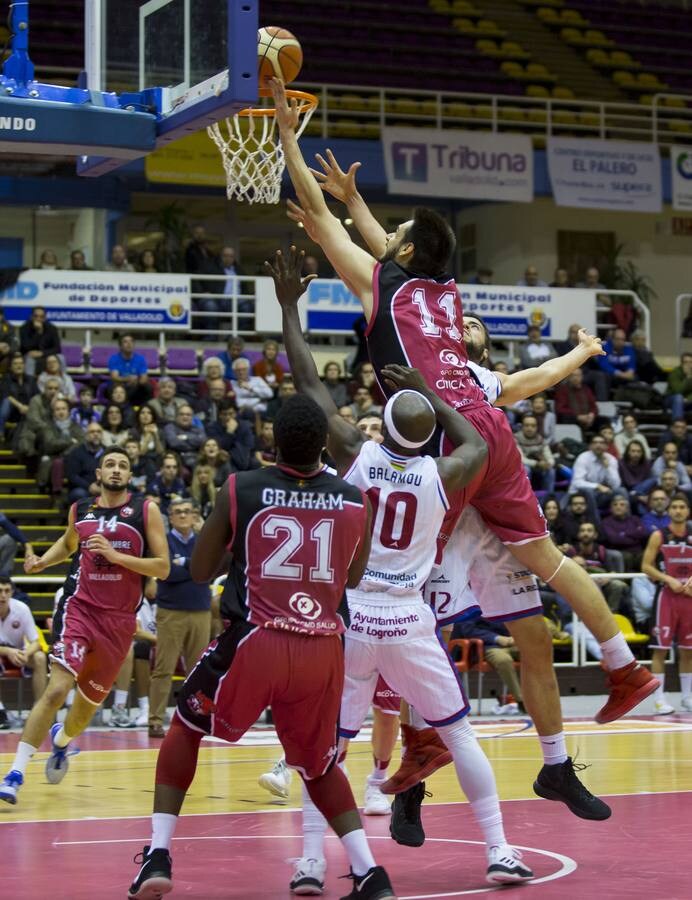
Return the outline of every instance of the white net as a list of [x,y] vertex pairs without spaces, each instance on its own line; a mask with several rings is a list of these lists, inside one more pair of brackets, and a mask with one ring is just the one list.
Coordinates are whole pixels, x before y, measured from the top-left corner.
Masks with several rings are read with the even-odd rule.
[[[207,127],[208,133],[220,151],[227,179],[227,198],[255,203],[275,204],[279,202],[282,175],[285,167],[285,158],[277,130],[273,110],[269,109],[258,115],[238,114]],[[316,99],[301,99],[298,105],[301,119],[295,133],[300,137],[307,125],[316,106]]]

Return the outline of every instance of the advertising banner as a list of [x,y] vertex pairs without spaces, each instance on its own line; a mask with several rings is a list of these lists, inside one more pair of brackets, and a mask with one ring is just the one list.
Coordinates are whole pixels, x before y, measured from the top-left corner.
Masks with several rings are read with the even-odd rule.
[[547,151],[549,175],[556,204],[562,206],[644,212],[660,212],[662,208],[661,166],[658,145],[646,143],[568,138],[548,138]]
[[688,146],[673,145],[670,150],[671,174],[672,184],[671,193],[673,210],[692,211],[692,147]]
[[521,135],[494,134],[451,130],[435,130],[392,127],[383,129],[382,140],[389,193],[435,197],[472,199],[530,203],[533,199],[533,151],[530,137]]
[[0,293],[0,302],[6,318],[13,323],[20,324],[30,317],[32,309],[37,306],[45,306],[48,320],[59,327],[125,327],[129,330],[154,328],[166,331],[186,330],[190,328],[190,276],[175,274],[144,274],[134,273],[30,269],[21,274],[16,284]]

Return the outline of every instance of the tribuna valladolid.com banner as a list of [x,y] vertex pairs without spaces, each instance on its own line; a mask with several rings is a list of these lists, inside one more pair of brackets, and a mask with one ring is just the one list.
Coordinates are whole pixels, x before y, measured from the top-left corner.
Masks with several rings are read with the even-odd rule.
[[532,144],[529,136],[482,133],[450,130],[428,130],[393,127],[384,129],[382,139],[389,193],[435,197],[488,200],[530,203],[533,199],[534,188]]

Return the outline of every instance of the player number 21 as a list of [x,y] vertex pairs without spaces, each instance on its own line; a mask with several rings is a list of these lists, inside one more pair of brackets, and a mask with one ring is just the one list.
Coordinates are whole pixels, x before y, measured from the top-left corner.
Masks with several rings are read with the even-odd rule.
[[[281,542],[262,564],[262,576],[271,578],[303,580],[304,565],[293,560],[294,555],[304,546],[304,530],[302,524],[295,518],[290,516],[272,515],[262,522],[262,536],[266,538],[284,538]],[[322,519],[310,530],[310,540],[315,544],[316,556],[316,565],[309,568],[309,580],[313,582],[333,582],[334,571],[330,563],[334,522],[329,519]]]
[[[419,288],[413,291],[412,298],[413,303],[418,307],[421,317],[421,325],[424,335],[437,338],[441,335],[442,329],[435,320],[434,309],[432,313],[426,298],[425,289]],[[451,291],[446,291],[437,300],[437,304],[443,313],[449,325],[444,329],[451,340],[458,342],[461,338],[461,333],[456,323],[456,294]]]

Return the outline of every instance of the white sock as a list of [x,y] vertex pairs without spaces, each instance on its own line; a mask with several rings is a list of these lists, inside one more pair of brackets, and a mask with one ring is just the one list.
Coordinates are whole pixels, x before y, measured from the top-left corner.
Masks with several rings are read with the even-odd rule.
[[0,701],[0,710],[5,710],[5,707],[1,700]]
[[176,827],[178,818],[176,815],[163,813],[152,813],[152,836],[150,850],[159,849],[169,850]]
[[666,702],[664,691],[664,674],[656,675],[660,682],[659,687],[655,690],[652,696],[655,702],[664,703]]
[[70,736],[65,729],[64,723],[53,739],[53,744],[57,747],[61,749],[67,747],[71,740],[73,740],[74,736]]
[[148,696],[138,697],[138,708],[142,711],[148,711],[149,707],[149,701]]
[[364,830],[360,828],[343,835],[340,839],[349,858],[350,865],[352,870],[355,875],[359,876],[363,875],[376,865],[368,844]]
[[680,673],[679,676],[680,679],[682,696],[686,697],[692,694],[692,673]]
[[75,690],[73,687],[68,693],[65,702],[65,704],[68,708],[72,706],[75,696]]
[[459,782],[470,803],[488,846],[502,845],[506,844],[493,769],[480,746],[466,717],[450,725],[437,727],[438,733],[452,754]]
[[606,665],[609,670],[619,669],[626,666],[635,659],[622,633],[618,632],[614,637],[600,644]]
[[324,859],[324,840],[328,825],[326,820],[312,800],[303,781],[302,786],[302,799],[303,809],[302,813],[303,827],[303,858],[314,859]]
[[567,760],[568,756],[566,748],[565,736],[564,731],[556,734],[546,736],[538,735],[541,746],[545,765],[551,765],[562,764]]
[[431,727],[420,715],[413,706],[410,706],[410,723],[411,727],[418,731],[426,729]]
[[116,706],[121,707],[125,707],[128,701],[128,697],[129,691],[116,689],[114,702]]
[[14,760],[11,769],[19,772],[24,776],[29,761],[38,749],[26,742],[20,740],[17,746]]

